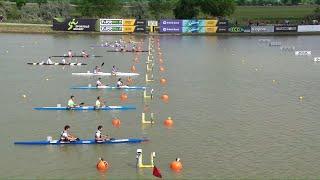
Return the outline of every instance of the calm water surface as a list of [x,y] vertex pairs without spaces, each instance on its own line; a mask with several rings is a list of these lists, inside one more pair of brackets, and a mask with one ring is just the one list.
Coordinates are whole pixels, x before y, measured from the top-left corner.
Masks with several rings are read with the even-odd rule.
[[[147,85],[155,89],[156,98],[149,103],[150,110],[156,114],[156,125],[140,125],[144,102],[141,91],[127,91],[129,98],[128,102],[124,103],[119,100],[120,91],[98,91],[70,90],[71,86],[94,84],[95,78],[75,77],[71,76],[71,72],[85,72],[105,61],[104,71],[110,71],[112,65],[116,65],[124,72],[128,72],[133,63],[134,54],[108,53],[102,48],[92,49],[88,46],[107,40],[116,40],[123,36],[52,35],[0,34],[0,80],[1,84],[0,155],[0,176],[6,178],[98,178],[121,179],[152,178],[151,169],[146,169],[137,171],[135,167],[135,153],[137,148],[143,149],[146,164],[149,160],[150,152],[155,151],[157,156],[155,162],[161,170],[164,177],[170,179],[259,178],[318,178],[320,165],[320,110],[320,99],[319,95],[320,85],[320,64],[313,63],[313,56],[320,56],[319,44],[320,36],[250,37],[201,37],[161,36],[160,41],[166,72],[158,73],[159,64],[155,63],[154,82]],[[92,138],[97,125],[102,124],[111,136],[120,138],[133,137],[149,137],[151,142],[135,145],[128,144],[108,145],[59,146],[15,146],[13,141],[42,140],[50,135],[57,139],[61,130],[65,124],[71,125],[73,133],[82,138]],[[98,95],[105,97],[108,104],[135,104],[138,110],[121,112],[52,112],[31,110],[37,106],[54,106],[58,104],[65,104],[68,98],[73,93],[79,102],[93,103]],[[73,67],[55,67],[27,66],[26,62],[38,62],[46,59],[50,55],[64,55],[68,49],[79,52],[85,48],[92,54],[101,55],[105,57],[77,61],[89,63],[89,66]],[[271,47],[258,41],[262,38],[269,38],[273,41],[278,41],[285,45],[295,46],[299,50],[311,50],[313,55],[309,57],[296,57],[293,52],[285,52],[276,47]],[[135,85],[146,85],[144,80],[146,53],[140,56],[140,62],[135,65],[141,76],[135,79]],[[104,175],[96,171],[95,164],[100,156],[105,158],[112,166]],[[177,157],[181,157],[184,169],[181,173],[170,172],[169,163]],[[169,129],[163,126],[162,122],[168,115],[174,119],[174,126]],[[120,128],[113,128],[110,121],[115,117],[121,118],[122,123]],[[163,93],[168,93],[171,101],[167,104],[160,101],[159,96]],[[148,37],[137,36],[131,38],[144,40],[144,49],[147,49]],[[168,78],[167,86],[161,86],[158,81],[162,77]],[[115,78],[104,78],[104,82],[115,83]],[[21,98],[24,93],[27,97]],[[303,100],[298,99],[303,95]]]

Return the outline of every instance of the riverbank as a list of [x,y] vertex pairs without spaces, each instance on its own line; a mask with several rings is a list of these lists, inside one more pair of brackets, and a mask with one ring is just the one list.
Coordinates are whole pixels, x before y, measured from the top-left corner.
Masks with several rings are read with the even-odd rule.
[[180,35],[189,36],[280,36],[301,35],[320,35],[320,32],[283,32],[263,33],[208,33],[204,34],[198,33],[197,34],[193,33],[166,33],[162,34],[158,33],[112,33],[92,32],[88,32],[80,31],[82,32],[72,31],[53,31],[52,29],[52,25],[48,24],[32,24],[10,23],[0,23],[0,33],[21,33],[42,34],[87,34],[108,35],[126,35],[130,34],[141,35],[155,35],[166,36],[170,35],[175,36],[182,36]]

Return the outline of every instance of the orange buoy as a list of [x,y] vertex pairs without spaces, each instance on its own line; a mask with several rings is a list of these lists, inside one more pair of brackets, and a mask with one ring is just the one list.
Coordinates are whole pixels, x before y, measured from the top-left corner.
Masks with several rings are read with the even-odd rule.
[[125,93],[121,93],[120,98],[121,101],[124,101],[128,99],[128,95]]
[[160,72],[162,72],[166,69],[162,66],[159,67]]
[[132,64],[131,71],[132,72],[136,72],[136,67],[133,65]]
[[164,85],[165,83],[166,85],[167,81],[165,78],[161,78],[160,80],[160,84]]
[[96,166],[99,171],[106,171],[109,167],[108,163],[106,162],[108,161],[104,161],[103,158],[100,158]]
[[172,121],[171,117],[169,117],[165,120],[164,121],[164,125],[167,127],[171,127],[173,124],[173,119]]
[[112,125],[115,127],[119,128],[121,124],[121,123],[120,119],[116,118],[115,117],[112,121]]
[[178,157],[175,161],[171,162],[170,166],[171,170],[178,172],[182,170],[183,166],[182,168],[182,163],[181,163],[179,158]]
[[161,97],[161,98],[164,102],[168,102],[169,100],[169,96],[167,94],[163,94]]

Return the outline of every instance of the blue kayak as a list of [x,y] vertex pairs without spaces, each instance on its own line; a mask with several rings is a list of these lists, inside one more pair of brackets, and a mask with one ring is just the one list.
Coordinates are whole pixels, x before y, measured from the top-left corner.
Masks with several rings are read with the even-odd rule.
[[136,109],[136,107],[134,106],[128,105],[126,106],[107,106],[99,108],[97,108],[94,106],[82,106],[73,108],[63,107],[36,107],[32,109],[37,110],[63,110],[67,111],[71,110],[76,111],[98,111],[103,110],[101,111],[116,110],[129,110]]
[[87,90],[96,89],[122,89],[131,90],[129,89],[134,90],[144,90],[147,88],[143,86],[123,86],[119,87],[115,86],[101,86],[95,87],[97,86],[80,86],[78,87],[71,87],[71,89],[89,89]]
[[130,143],[141,143],[147,141],[148,141],[148,139],[134,138],[130,138],[126,139],[114,139],[102,142],[96,142],[94,139],[90,140],[81,140],[70,142],[61,141],[57,140],[45,141],[47,140],[37,141],[20,141],[14,142],[14,144],[19,145],[72,145],[91,144],[111,144]]

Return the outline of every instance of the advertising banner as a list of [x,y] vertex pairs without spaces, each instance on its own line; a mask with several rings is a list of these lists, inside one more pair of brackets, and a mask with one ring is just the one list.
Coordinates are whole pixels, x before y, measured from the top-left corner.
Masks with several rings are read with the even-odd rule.
[[250,32],[251,30],[251,28],[249,27],[245,27],[235,26],[231,26],[233,27],[228,27],[228,32],[235,33],[239,33]]
[[177,26],[181,27],[182,25],[182,20],[177,20],[163,19],[165,20],[160,20],[160,26],[174,26],[179,27]]
[[228,26],[228,21],[226,20],[219,20],[218,23],[219,28],[221,26],[225,26],[223,27]]
[[274,26],[251,26],[251,33],[265,33],[274,32]]
[[146,26],[147,21],[145,20],[128,19],[100,19],[100,25],[118,26],[124,25],[122,26],[132,26],[137,25]]
[[122,32],[126,33],[141,32],[146,32],[146,26],[112,26],[102,25],[104,26],[100,26],[100,32]]
[[182,26],[189,27],[204,26],[216,26],[218,21],[216,20],[182,20]]
[[320,30],[320,25],[298,25],[298,32],[319,32]]
[[53,30],[60,31],[95,31],[95,27],[96,25],[97,19],[76,19],[78,18],[67,19],[61,18],[63,19],[56,18],[54,19],[53,20]]
[[224,33],[228,32],[228,26],[219,26],[217,32],[220,33]]
[[182,33],[182,27],[180,26],[160,26],[160,28],[159,32],[162,33]]
[[152,20],[148,20],[148,21],[147,25],[150,26],[158,26],[158,21]]
[[275,26],[274,28],[274,32],[297,32],[298,28],[296,25],[289,25],[287,26]]
[[216,33],[216,32],[218,28],[216,27],[207,27],[201,26],[199,27],[182,27],[182,32],[185,33]]

